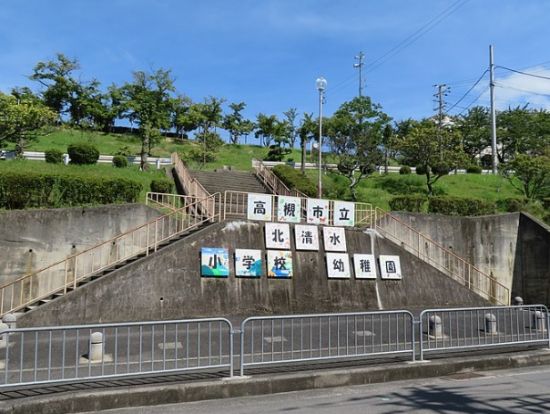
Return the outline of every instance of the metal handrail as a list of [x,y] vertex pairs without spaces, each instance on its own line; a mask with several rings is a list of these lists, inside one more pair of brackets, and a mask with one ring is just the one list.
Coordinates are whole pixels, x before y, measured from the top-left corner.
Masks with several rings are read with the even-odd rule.
[[[178,154],[174,152],[171,155],[172,162],[177,176],[184,190],[187,195],[204,199],[208,198],[211,195],[198,180],[194,177],[181,159]],[[210,206],[202,206],[204,209],[207,215],[211,214],[212,212],[208,210]]]
[[[0,316],[23,309],[30,305],[59,293],[78,288],[78,283],[118,264],[126,261],[157,250],[160,244],[178,235],[220,218],[216,211],[216,199],[220,193],[216,193],[205,199],[187,198],[183,207],[116,236],[83,251],[69,256],[46,267],[18,278],[12,281],[0,286]],[[212,215],[203,215],[200,211],[202,206],[207,206]]]
[[[456,254],[389,213],[377,207],[375,211],[375,227],[381,234],[397,241],[409,251],[454,279],[464,283],[469,289],[485,297],[496,304],[506,305],[510,304],[510,289],[499,281],[495,277],[484,272]],[[437,251],[442,252],[443,260],[440,255],[430,255],[429,246],[433,246]],[[416,241],[416,245],[407,237],[403,237],[405,233],[413,234]],[[424,253],[421,247],[426,247]],[[487,284],[489,288],[484,288]]]
[[306,198],[308,198],[308,196],[302,192],[296,189],[289,189],[279,177],[275,174],[260,160],[254,159],[252,163],[254,170],[255,175],[260,179],[262,183],[270,189],[274,194]]

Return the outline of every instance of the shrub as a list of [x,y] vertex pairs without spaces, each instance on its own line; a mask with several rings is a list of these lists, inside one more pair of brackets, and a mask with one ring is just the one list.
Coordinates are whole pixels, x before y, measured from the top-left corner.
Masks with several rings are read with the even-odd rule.
[[273,173],[278,176],[285,185],[291,189],[297,189],[305,194],[310,197],[315,197],[317,194],[317,188],[315,184],[309,180],[307,176],[302,175],[300,171],[293,168],[287,165],[278,165],[273,168]]
[[140,183],[126,179],[109,179],[86,176],[61,175],[27,172],[24,173],[7,171],[0,173],[0,208],[13,209],[36,208],[52,208],[89,205],[106,204],[126,202],[136,202],[142,188]]
[[58,164],[63,163],[63,155],[64,155],[62,151],[55,149],[45,150],[45,161],[48,163]]
[[282,161],[285,156],[291,153],[291,149],[289,148],[284,148],[277,145],[271,145],[269,148],[268,154],[264,158],[265,161]]
[[408,166],[402,166],[399,170],[399,174],[402,175],[406,175],[411,174],[411,168]]
[[416,166],[416,174],[419,175],[425,175],[427,171],[427,167],[423,165],[420,165]]
[[466,172],[470,174],[481,174],[482,172],[482,167],[474,164],[475,165],[470,165],[466,168]]
[[483,200],[472,198],[467,198],[444,196],[446,197],[430,197],[428,205],[428,212],[447,215],[470,216],[477,216],[481,215],[494,214],[496,210],[496,206],[494,203]]
[[427,198],[422,195],[405,195],[403,196],[397,196],[391,199],[389,203],[390,207],[392,211],[397,211],[420,212],[425,212],[425,206],[427,202]]
[[163,193],[172,193],[173,184],[170,180],[166,179],[156,179],[151,181],[150,188],[152,192]]
[[120,168],[124,168],[128,166],[128,161],[126,157],[121,155],[115,155],[112,160],[114,167]]
[[95,164],[99,158],[99,153],[98,149],[94,146],[90,144],[86,143],[80,143],[78,144],[73,144],[69,145],[67,151],[71,160],[71,164],[83,165],[90,164]]
[[499,210],[509,212],[516,212],[524,210],[528,203],[528,200],[525,198],[507,198],[505,199],[501,199],[496,201],[496,205]]
[[450,171],[450,169],[448,166],[444,165],[435,165],[431,167],[431,170],[434,175],[448,175]]
[[425,193],[425,188],[423,184],[421,178],[420,181],[417,177],[411,176],[401,177],[394,175],[389,175],[387,176],[381,177],[375,181],[375,187],[380,188],[386,191],[391,194],[398,195],[408,195],[416,193]]

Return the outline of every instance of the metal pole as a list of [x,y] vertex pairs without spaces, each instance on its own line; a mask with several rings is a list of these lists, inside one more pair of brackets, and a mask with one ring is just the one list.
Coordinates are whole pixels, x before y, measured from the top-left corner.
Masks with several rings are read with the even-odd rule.
[[319,90],[319,129],[318,152],[318,198],[322,198],[322,117],[323,95],[323,90]]
[[492,155],[492,173],[495,174],[497,173],[498,158],[497,157],[497,147],[496,124],[496,113],[494,99],[494,88],[495,84],[494,79],[494,70],[493,51],[493,47],[492,45],[489,46],[490,64],[490,95],[491,117]]

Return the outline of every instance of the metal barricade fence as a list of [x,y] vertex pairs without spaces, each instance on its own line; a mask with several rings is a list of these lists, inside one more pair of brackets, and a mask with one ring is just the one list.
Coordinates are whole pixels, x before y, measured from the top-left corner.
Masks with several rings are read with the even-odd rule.
[[233,330],[231,322],[223,317],[203,319],[89,325],[56,327],[30,328],[7,330],[0,334],[0,387],[6,387],[64,382],[74,382],[93,379],[105,379],[150,374],[175,373],[190,371],[228,368],[229,376],[233,376]]
[[247,318],[241,324],[240,376],[244,375],[245,367],[335,359],[363,357],[388,354],[410,354],[413,361],[415,357],[415,338],[413,316],[409,311],[380,311],[374,312],[295,315],[256,317]]
[[420,331],[420,359],[423,360],[425,352],[437,352],[459,350],[471,350],[523,344],[547,344],[550,348],[549,325],[549,318],[548,309],[543,305],[523,305],[519,306],[502,306],[467,308],[430,309],[422,311],[419,317]]

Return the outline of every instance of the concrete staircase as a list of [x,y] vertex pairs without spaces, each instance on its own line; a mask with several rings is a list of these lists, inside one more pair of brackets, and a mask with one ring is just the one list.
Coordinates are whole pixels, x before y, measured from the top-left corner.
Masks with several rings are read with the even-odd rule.
[[223,170],[215,171],[201,171],[195,170],[191,173],[203,186],[211,195],[217,192],[223,195],[225,191],[233,191],[259,193],[270,193],[258,180],[252,172]]

